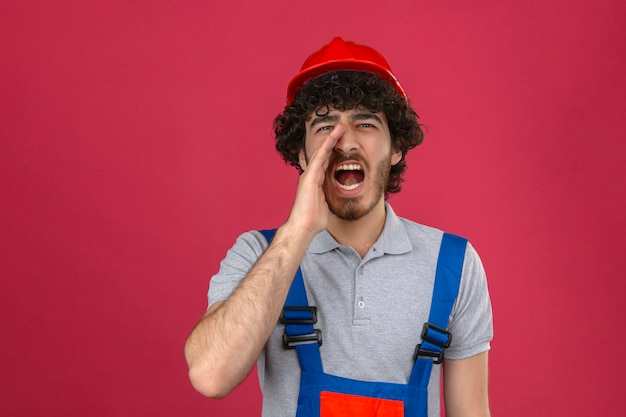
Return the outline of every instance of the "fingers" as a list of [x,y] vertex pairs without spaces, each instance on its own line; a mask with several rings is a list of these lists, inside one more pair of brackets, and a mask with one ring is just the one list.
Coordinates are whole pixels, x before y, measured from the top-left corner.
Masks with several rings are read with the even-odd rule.
[[330,156],[336,144],[343,134],[345,129],[345,127],[341,124],[337,124],[333,128],[328,135],[324,140],[318,149],[316,149],[309,161],[309,167],[314,166],[320,167],[324,170],[326,169]]

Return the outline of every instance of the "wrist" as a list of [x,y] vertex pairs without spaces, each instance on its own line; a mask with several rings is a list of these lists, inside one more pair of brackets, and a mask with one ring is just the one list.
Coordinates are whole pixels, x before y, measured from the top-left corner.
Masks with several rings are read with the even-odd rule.
[[300,248],[304,253],[313,239],[313,238],[321,231],[307,226],[290,218],[282,225],[278,229],[276,233],[276,240],[283,241],[290,247],[294,249]]

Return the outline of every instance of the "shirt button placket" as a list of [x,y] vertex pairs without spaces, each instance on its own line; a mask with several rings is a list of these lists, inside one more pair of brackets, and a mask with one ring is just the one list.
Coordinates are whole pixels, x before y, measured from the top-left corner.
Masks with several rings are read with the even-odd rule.
[[365,318],[365,313],[364,309],[366,305],[364,298],[360,293],[361,279],[362,279],[364,274],[364,269],[362,265],[356,270],[355,288],[356,308],[355,317],[361,318],[361,319]]

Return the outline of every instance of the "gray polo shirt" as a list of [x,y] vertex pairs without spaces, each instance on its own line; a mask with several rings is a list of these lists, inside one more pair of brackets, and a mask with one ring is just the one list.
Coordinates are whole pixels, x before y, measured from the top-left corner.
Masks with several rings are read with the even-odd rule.
[[[386,204],[387,218],[382,234],[363,259],[353,248],[339,245],[326,230],[315,236],[301,263],[309,304],[318,307],[318,322],[314,327],[322,330],[323,343],[320,350],[325,373],[359,380],[401,383],[407,383],[413,364],[414,348],[420,341],[420,332],[429,315],[437,259],[443,232],[396,216],[391,207]],[[488,350],[493,335],[491,309],[485,273],[476,251],[468,243],[458,297],[451,314],[448,329],[452,334],[452,345],[445,351],[446,358],[455,359],[467,358]],[[294,417],[297,405],[300,371],[295,351],[284,349],[282,345],[283,325],[277,325],[257,362],[260,386],[263,392],[263,417]],[[227,299],[268,245],[258,230],[241,234],[222,262],[218,273],[212,278],[209,291],[209,304]],[[440,366],[434,365],[429,386],[429,417],[439,416]]]

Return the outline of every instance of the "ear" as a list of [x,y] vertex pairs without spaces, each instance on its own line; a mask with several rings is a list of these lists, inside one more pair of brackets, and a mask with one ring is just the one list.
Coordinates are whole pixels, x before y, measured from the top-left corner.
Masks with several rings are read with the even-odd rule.
[[401,161],[402,157],[402,152],[399,146],[395,146],[392,148],[391,159],[391,165],[394,166]]
[[299,164],[302,171],[306,170],[307,164],[307,159],[306,157],[304,148],[302,148],[299,153]]

